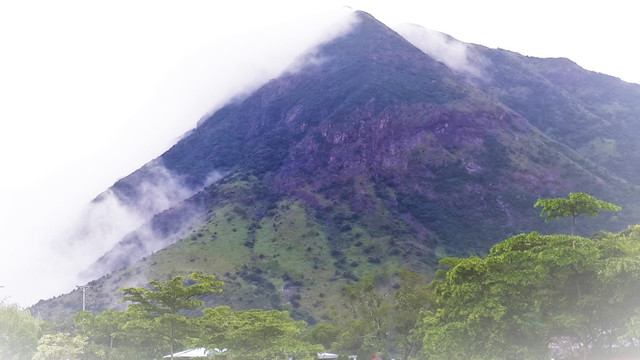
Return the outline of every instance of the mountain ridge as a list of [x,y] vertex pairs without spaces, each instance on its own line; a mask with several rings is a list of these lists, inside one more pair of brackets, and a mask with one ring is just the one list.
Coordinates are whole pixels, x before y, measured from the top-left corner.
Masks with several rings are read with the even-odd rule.
[[[369,273],[391,272],[404,268],[428,275],[442,256],[486,251],[490,245],[518,232],[535,230],[551,232],[565,227],[559,223],[545,225],[532,204],[540,197],[563,196],[572,191],[584,191],[624,206],[626,214],[580,225],[580,234],[602,229],[619,229],[640,216],[632,202],[640,193],[631,173],[618,172],[620,160],[594,162],[576,139],[588,138],[587,131],[564,138],[561,132],[538,128],[543,121],[536,112],[541,100],[530,107],[514,88],[545,94],[545,83],[534,71],[524,71],[536,63],[504,52],[471,46],[495,64],[504,64],[505,74],[495,69],[485,80],[457,72],[431,57],[366,13],[358,13],[360,21],[350,32],[321,46],[316,53],[319,59],[298,72],[282,74],[249,95],[216,111],[159,158],[167,171],[189,189],[204,188],[184,204],[196,204],[187,217],[178,204],[151,219],[151,223],[133,233],[100,260],[106,275],[92,283],[95,293],[88,298],[96,311],[117,304],[115,288],[143,285],[145,279],[166,277],[192,270],[214,273],[229,285],[219,298],[207,299],[208,305],[226,303],[239,307],[290,308],[295,317],[314,322],[326,315],[331,304],[345,303],[340,297],[341,286]],[[60,314],[73,309],[72,294],[33,306],[42,314]],[[114,184],[113,190],[132,201],[141,201],[131,189],[146,172],[141,171]],[[547,109],[554,111],[577,101],[573,97],[551,89]],[[628,116],[615,120],[633,129],[638,125]],[[610,128],[598,122],[588,130],[602,134]],[[633,135],[612,133],[616,145]],[[212,170],[225,174],[215,182],[207,183]],[[632,101],[623,106],[636,115]],[[141,236],[145,233],[163,234],[168,236]],[[558,122],[564,128],[576,122]],[[122,258],[121,253],[131,253],[132,258]],[[521,78],[507,78],[521,71]]]

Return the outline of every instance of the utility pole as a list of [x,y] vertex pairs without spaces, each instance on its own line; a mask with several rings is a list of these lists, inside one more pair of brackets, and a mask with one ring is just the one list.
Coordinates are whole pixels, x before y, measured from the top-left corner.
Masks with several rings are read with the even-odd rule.
[[82,290],[82,311],[85,311],[85,303],[86,289],[90,287],[90,286],[85,285],[83,286],[78,286],[78,288]]

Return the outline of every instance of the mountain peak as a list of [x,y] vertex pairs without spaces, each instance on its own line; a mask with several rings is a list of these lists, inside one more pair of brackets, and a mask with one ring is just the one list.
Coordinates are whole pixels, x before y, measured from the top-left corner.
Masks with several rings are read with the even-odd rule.
[[[640,161],[637,118],[640,107],[635,97],[616,97],[617,102],[589,94],[599,93],[588,82],[597,79],[588,73],[577,73],[583,87],[574,90],[571,76],[555,78],[562,65],[462,43],[444,35],[430,34],[431,49],[443,45],[443,49],[423,51],[365,12],[355,12],[359,20],[350,31],[318,47],[313,54],[316,61],[270,81],[252,93],[218,110],[156,160],[187,189],[202,188],[196,195],[155,216],[149,223],[129,235],[103,258],[107,271],[116,272],[96,283],[96,293],[134,279],[130,274],[146,278],[162,279],[185,269],[223,275],[228,285],[220,301],[240,307],[278,308],[290,302],[296,319],[324,315],[345,284],[384,269],[404,267],[414,271],[430,272],[442,256],[485,252],[493,244],[515,233],[526,231],[557,231],[563,224],[545,224],[533,206],[537,199],[582,191],[623,206],[628,213],[615,219],[603,217],[578,229],[581,234],[636,222],[640,208],[632,201],[640,196],[633,175],[618,165],[628,160],[615,149],[624,147],[632,161]],[[144,168],[115,185],[113,191],[138,197],[129,185],[153,183],[149,170]],[[489,64],[476,79],[445,55],[461,46],[468,66],[481,60]],[[610,93],[629,91],[617,83],[608,83]],[[224,176],[218,182],[207,182],[213,172]],[[106,300],[95,299],[96,307],[107,307]]]

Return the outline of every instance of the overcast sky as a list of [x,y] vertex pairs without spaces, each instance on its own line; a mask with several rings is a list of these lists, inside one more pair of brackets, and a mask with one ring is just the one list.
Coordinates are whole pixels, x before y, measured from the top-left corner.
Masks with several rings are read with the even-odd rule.
[[[278,73],[306,43],[316,41],[344,6],[366,11],[388,25],[413,23],[451,35],[462,41],[511,50],[530,56],[570,58],[586,69],[610,74],[626,81],[640,83],[640,51],[636,50],[640,24],[634,2],[621,0],[595,1],[540,0],[532,1],[428,1],[246,1],[28,1],[0,1],[0,202],[0,286],[0,297],[28,306],[39,299],[71,290],[65,282],[38,270],[38,262],[57,260],[47,258],[49,242],[66,231],[86,203],[115,182],[166,150],[204,115],[222,105],[232,94],[252,88]],[[63,289],[43,285],[60,282]]]

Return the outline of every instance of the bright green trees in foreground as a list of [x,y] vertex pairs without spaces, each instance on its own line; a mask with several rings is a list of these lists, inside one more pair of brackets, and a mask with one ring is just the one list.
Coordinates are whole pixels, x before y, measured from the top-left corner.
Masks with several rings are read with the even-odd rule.
[[337,314],[332,317],[332,321],[335,327],[341,330],[333,342],[331,347],[334,351],[344,354],[357,354],[359,358],[370,359],[373,355],[378,354],[384,359],[390,359],[392,353],[397,358],[406,360],[414,358],[421,358],[418,353],[422,347],[423,330],[421,326],[421,312],[434,308],[434,301],[431,289],[422,276],[403,270],[399,270],[394,274],[366,275],[359,282],[346,287],[344,292],[351,305],[351,318],[345,314]]
[[[57,344],[63,344],[66,339],[68,350],[74,354],[81,354],[87,359],[113,360],[143,358],[160,358],[168,351],[172,354],[176,348],[182,349],[197,346],[204,346],[210,349],[219,348],[229,348],[228,354],[235,359],[288,359],[292,357],[299,359],[312,359],[324,348],[301,340],[307,329],[304,321],[295,321],[285,312],[275,310],[267,311],[258,309],[242,311],[233,310],[225,306],[204,309],[204,316],[197,316],[203,303],[198,297],[209,293],[221,291],[222,282],[214,280],[213,276],[191,274],[188,281],[181,275],[164,282],[150,281],[151,288],[124,288],[123,301],[132,301],[125,312],[111,309],[95,315],[90,312],[79,312],[73,316],[78,334],[58,334]],[[78,347],[71,346],[71,341],[75,336],[86,340]],[[189,310],[192,316],[186,316],[184,310]]]
[[108,360],[140,358],[146,358],[150,359],[164,355],[167,348],[164,331],[158,328],[152,316],[134,307],[125,311],[119,311],[115,309],[109,309],[95,315],[88,311],[76,313],[73,317],[78,333],[87,338],[87,345],[82,349],[86,358],[98,360]]
[[35,318],[31,316],[28,310],[21,309],[16,305],[5,304],[0,302],[0,359],[12,359],[16,360],[31,359],[34,353],[41,334],[41,322]]
[[41,337],[38,343],[37,350],[33,357],[33,360],[48,360],[55,359],[78,360],[83,359],[84,349],[87,339],[80,335],[74,335],[59,333],[54,334],[46,334]]
[[147,314],[152,317],[155,324],[154,328],[163,329],[168,340],[171,359],[173,359],[175,341],[187,335],[192,328],[190,319],[178,312],[185,310],[192,310],[201,306],[205,303],[197,297],[210,293],[220,292],[223,282],[214,280],[215,276],[193,273],[188,277],[192,284],[184,285],[186,279],[180,275],[163,283],[154,280],[149,282],[153,289],[138,287],[130,287],[121,289],[124,293],[122,300],[134,303],[128,306],[133,309]]
[[220,306],[213,309],[207,308],[201,322],[203,329],[200,344],[209,348],[217,347],[230,349],[229,354],[235,359],[245,360],[276,359],[315,359],[318,353],[323,351],[322,345],[313,345],[299,339],[306,327],[305,321],[293,321],[287,313],[275,310],[266,311],[257,309],[240,311],[233,310],[226,306]]
[[461,259],[444,259],[440,265],[449,270],[434,282],[438,309],[424,317],[424,354],[433,359],[536,359],[551,358],[550,344],[568,341],[578,353],[556,353],[555,358],[604,358],[608,354],[627,351],[634,345],[631,318],[640,308],[640,227],[636,226],[618,234],[600,234],[592,239],[559,235],[545,236],[535,233],[517,235],[494,246],[485,258],[473,257]]

